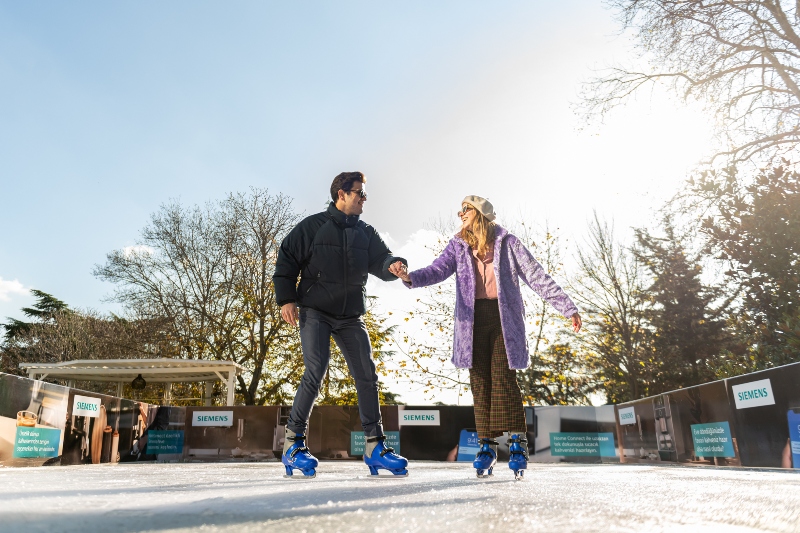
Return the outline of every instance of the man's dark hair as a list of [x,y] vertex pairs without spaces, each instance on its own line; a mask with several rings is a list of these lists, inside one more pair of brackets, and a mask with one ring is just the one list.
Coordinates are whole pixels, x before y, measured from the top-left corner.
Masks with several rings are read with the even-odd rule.
[[360,172],[343,172],[336,176],[333,181],[330,189],[331,197],[334,202],[338,200],[338,191],[341,190],[348,192],[351,190],[354,182],[361,182],[362,184],[366,182],[365,176]]

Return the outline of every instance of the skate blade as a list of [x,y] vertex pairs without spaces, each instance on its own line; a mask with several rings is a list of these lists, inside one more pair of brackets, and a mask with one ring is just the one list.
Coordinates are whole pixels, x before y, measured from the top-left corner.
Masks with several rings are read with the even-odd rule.
[[476,474],[476,479],[481,480],[490,479],[494,477],[493,474],[487,474],[479,475],[481,474]]
[[316,478],[316,472],[314,475],[310,476],[306,476],[301,474],[299,475],[294,475],[290,476],[285,474],[283,476],[284,479],[299,481],[304,481],[311,480]]
[[524,471],[520,471],[519,473],[515,473],[515,480],[518,481],[523,481],[525,480],[524,475]]
[[372,475],[372,474],[365,476],[359,476],[360,479],[367,479],[385,481],[383,480],[401,479],[408,478],[409,474],[405,473],[406,474],[384,474]]

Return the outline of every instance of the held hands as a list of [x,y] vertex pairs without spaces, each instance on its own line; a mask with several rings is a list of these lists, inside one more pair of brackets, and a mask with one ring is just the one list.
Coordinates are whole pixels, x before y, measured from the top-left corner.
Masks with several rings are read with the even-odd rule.
[[[400,261],[397,261],[389,266],[389,271],[402,280],[409,283],[411,282],[406,265]],[[582,320],[579,313],[575,312],[571,317],[573,332],[579,332],[582,326]]]
[[389,272],[393,274],[402,280],[409,283],[411,282],[406,265],[400,261],[397,261],[389,266]]
[[[298,325],[299,314],[296,302],[285,303],[281,308],[281,315],[284,321],[295,327]],[[396,276],[406,282],[411,282],[406,265],[400,261],[397,261],[389,266],[389,271]]]
[[298,310],[296,302],[285,303],[281,308],[281,315],[284,320],[292,326],[296,327],[298,323]]
[[576,311],[571,317],[572,325],[573,329],[576,333],[580,331],[582,325],[582,321],[580,315]]

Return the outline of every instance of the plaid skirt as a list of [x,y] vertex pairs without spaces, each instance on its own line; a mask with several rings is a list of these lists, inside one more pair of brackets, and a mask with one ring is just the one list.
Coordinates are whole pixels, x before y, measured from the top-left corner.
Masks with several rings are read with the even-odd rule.
[[516,370],[509,368],[503,337],[497,300],[479,299],[475,301],[475,314],[473,336],[473,354],[472,367],[469,372],[474,405],[475,423],[479,438],[493,438],[501,436],[505,431],[524,435],[527,429],[521,392],[516,377]]

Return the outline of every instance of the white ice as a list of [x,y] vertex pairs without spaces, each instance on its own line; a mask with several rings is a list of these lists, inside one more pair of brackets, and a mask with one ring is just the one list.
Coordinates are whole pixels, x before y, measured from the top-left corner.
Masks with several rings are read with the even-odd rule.
[[516,482],[506,464],[498,464],[491,480],[477,480],[469,463],[412,462],[408,479],[371,480],[365,466],[357,462],[323,462],[314,481],[283,480],[283,467],[278,463],[144,464],[24,468],[0,468],[0,531],[51,532],[216,531],[355,532],[435,531],[440,533],[550,531],[566,532],[615,531],[800,531],[800,475],[791,471],[622,465],[532,464],[525,481]]

